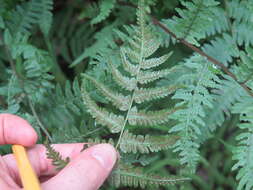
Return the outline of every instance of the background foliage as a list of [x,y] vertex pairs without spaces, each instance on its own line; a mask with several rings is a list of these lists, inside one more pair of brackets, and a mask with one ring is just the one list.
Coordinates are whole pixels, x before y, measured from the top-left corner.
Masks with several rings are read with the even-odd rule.
[[[163,135],[159,140],[164,142],[164,135],[176,136],[176,143],[168,149],[154,153],[158,148],[149,147],[145,150],[137,147],[136,152],[132,153],[134,147],[122,148],[122,163],[115,173],[116,177],[122,171],[128,174],[128,178],[117,179],[113,186],[105,184],[104,189],[116,189],[120,186],[141,186],[154,180],[163,180],[162,176],[188,177],[192,179],[172,186],[155,187],[161,189],[202,189],[206,190],[253,189],[253,133],[252,129],[253,105],[253,80],[252,76],[253,66],[253,2],[249,0],[192,0],[188,1],[180,0],[161,1],[155,0],[146,0],[142,9],[149,13],[145,19],[152,34],[146,36],[149,41],[155,35],[155,43],[160,45],[160,49],[152,54],[152,59],[173,52],[155,71],[176,68],[175,72],[168,73],[160,80],[148,84],[144,87],[154,87],[175,86],[175,90],[170,93],[160,97],[159,101],[144,102],[140,107],[147,113],[152,110],[160,110],[170,108],[174,110],[162,123],[153,122],[148,128],[142,123],[126,126],[126,134],[135,140],[134,146],[143,141],[143,136],[150,134]],[[47,138],[53,143],[97,141],[106,140],[116,144],[119,136],[98,123],[98,119],[94,120],[88,108],[84,91],[84,85],[89,95],[101,109],[111,110],[118,115],[123,113],[109,104],[108,94],[100,93],[94,82],[90,81],[89,77],[93,77],[98,82],[118,92],[122,90],[115,82],[112,76],[114,70],[108,64],[109,57],[113,65],[126,75],[127,73],[121,68],[120,49],[131,43],[136,30],[131,26],[136,25],[137,0],[91,0],[87,1],[75,0],[62,1],[52,0],[1,0],[0,5],[0,113],[10,113],[20,115],[32,124],[40,136],[40,144]],[[8,147],[1,147],[2,153],[8,153]],[[154,152],[149,154],[133,153],[140,152]],[[89,82],[84,82],[83,72]],[[147,141],[156,142],[146,136]],[[137,136],[130,136],[133,131]],[[127,162],[131,167],[124,167]],[[136,176],[141,176],[139,182]],[[155,188],[148,185],[151,190]],[[148,176],[151,172],[155,175]],[[138,48],[132,49],[137,52]]]

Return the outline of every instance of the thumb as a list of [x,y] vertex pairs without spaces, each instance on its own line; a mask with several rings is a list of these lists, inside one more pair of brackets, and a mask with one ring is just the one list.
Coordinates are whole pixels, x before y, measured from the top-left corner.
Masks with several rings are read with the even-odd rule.
[[67,190],[71,189],[78,190],[97,190],[103,183],[110,173],[115,163],[117,158],[117,154],[113,146],[106,144],[100,144],[92,147],[82,152],[74,159],[62,170],[55,176],[46,182],[42,184],[43,190],[54,190],[58,188],[62,190]]

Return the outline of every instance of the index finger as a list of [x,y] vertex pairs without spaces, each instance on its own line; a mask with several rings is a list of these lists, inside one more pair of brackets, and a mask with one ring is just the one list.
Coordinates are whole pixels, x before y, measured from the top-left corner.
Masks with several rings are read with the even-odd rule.
[[31,146],[35,144],[37,140],[38,137],[35,131],[28,122],[21,118],[17,116],[9,114],[0,114],[0,145],[9,144],[17,144],[25,146]]

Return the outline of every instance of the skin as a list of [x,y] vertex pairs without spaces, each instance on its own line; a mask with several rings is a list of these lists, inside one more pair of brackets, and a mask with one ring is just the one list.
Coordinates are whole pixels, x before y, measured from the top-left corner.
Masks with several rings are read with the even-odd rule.
[[[63,157],[70,157],[71,161],[64,169],[59,172],[56,171],[50,160],[46,158],[46,151],[44,146],[35,144],[38,138],[36,133],[27,121],[19,117],[8,114],[0,114],[0,145],[9,144],[19,144],[27,147],[27,153],[34,169],[41,182],[41,186],[43,190],[53,190],[58,189],[63,190],[67,190],[71,189],[76,190],[97,190],[103,183],[111,171],[117,159],[117,154],[114,148],[108,144],[101,144],[93,146],[80,153],[84,145],[82,143],[72,144],[58,144],[53,146],[56,150],[60,152]],[[21,190],[22,188],[17,167],[16,162],[12,154],[9,154],[4,156],[0,156],[0,189],[9,190]]]

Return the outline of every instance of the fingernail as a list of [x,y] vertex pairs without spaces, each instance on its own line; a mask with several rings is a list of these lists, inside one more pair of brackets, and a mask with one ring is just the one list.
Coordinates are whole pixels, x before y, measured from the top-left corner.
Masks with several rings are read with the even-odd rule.
[[102,166],[104,168],[109,171],[110,170],[112,169],[114,164],[115,164],[117,157],[117,155],[115,150],[112,145],[106,144],[102,144],[94,146],[92,151],[91,154]]

